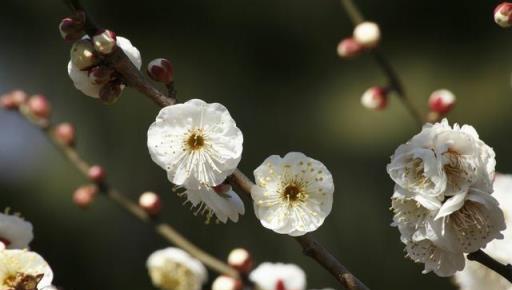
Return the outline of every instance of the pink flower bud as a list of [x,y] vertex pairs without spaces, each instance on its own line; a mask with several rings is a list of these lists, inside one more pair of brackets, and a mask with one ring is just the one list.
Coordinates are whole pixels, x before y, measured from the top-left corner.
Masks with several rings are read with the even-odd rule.
[[387,106],[388,98],[388,90],[385,88],[377,86],[370,88],[364,92],[361,98],[361,104],[366,108],[373,110],[379,110],[383,109]]
[[96,165],[94,165],[90,167],[88,171],[88,178],[93,182],[98,183],[104,181],[106,177],[106,172],[102,166]]
[[148,74],[153,80],[167,84],[171,83],[174,77],[174,73],[172,65],[169,60],[163,58],[159,58],[153,60],[148,64],[147,69]]
[[356,42],[357,42],[362,46],[366,48],[372,48],[377,46],[380,40],[381,36],[379,27],[376,23],[372,22],[362,22],[356,26],[353,32],[353,36]]
[[503,2],[496,7],[494,11],[494,19],[497,24],[502,27],[505,28],[512,26],[512,3],[507,2]]
[[30,112],[35,116],[42,119],[46,119],[50,117],[51,111],[51,107],[48,101],[45,96],[41,95],[33,95],[28,99],[27,106]]
[[214,281],[212,285],[212,290],[242,290],[242,285],[241,281],[227,276],[218,276]]
[[69,146],[74,146],[75,142],[75,130],[74,126],[70,123],[61,123],[56,126],[54,130],[54,134],[57,139],[63,144]]
[[351,38],[346,38],[341,41],[338,45],[337,50],[338,55],[343,58],[349,58],[354,57],[360,54],[365,48],[360,44],[353,39],[355,38],[349,37]]
[[106,66],[103,66],[99,65],[101,66],[96,66],[92,68],[88,71],[89,80],[90,80],[92,84],[97,85],[102,85],[107,83],[112,80],[112,76],[114,72],[115,71],[111,68]]
[[237,270],[241,273],[245,273],[245,274],[249,273],[252,269],[253,265],[253,261],[250,253],[245,249],[241,248],[237,248],[237,249],[232,250],[228,256],[228,260],[227,260],[229,265]]
[[119,98],[122,92],[124,86],[120,80],[114,80],[105,84],[100,90],[100,91],[99,95],[101,100],[106,104],[112,104],[118,101]]
[[86,185],[80,187],[74,192],[73,197],[73,202],[79,207],[84,209],[91,205],[94,200],[98,192],[97,187],[93,185]]
[[27,95],[24,91],[20,90],[15,90],[5,94],[0,97],[0,107],[6,109],[10,110],[14,110],[18,109],[20,105],[25,103],[27,100]]
[[104,30],[94,36],[93,38],[93,42],[95,50],[102,54],[109,54],[113,51],[116,46],[116,34],[113,32],[109,30]]
[[72,62],[78,69],[82,70],[86,70],[96,65],[99,61],[93,46],[92,42],[88,39],[83,39],[76,41],[73,45],[71,49],[70,57]]
[[74,41],[80,39],[85,34],[84,27],[84,22],[78,21],[75,19],[71,17],[66,17],[60,22],[59,26],[59,30],[62,37],[65,41]]
[[156,215],[160,213],[162,207],[160,198],[156,193],[152,192],[145,192],[140,196],[139,201],[139,206],[143,209],[150,215]]
[[445,89],[440,89],[442,90],[437,90],[432,93],[429,98],[428,102],[430,110],[441,114],[445,114],[452,110],[456,102],[456,98],[454,94],[450,91]]

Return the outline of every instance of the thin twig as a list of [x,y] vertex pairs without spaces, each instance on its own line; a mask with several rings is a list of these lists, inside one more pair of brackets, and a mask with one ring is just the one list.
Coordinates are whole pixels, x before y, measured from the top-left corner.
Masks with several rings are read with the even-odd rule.
[[[377,48],[372,48],[371,53],[379,66],[388,79],[388,83],[390,88],[397,93],[399,99],[405,107],[409,113],[418,124],[421,127],[425,121],[422,115],[413,104],[412,102],[406,93],[403,85],[398,75],[390,63],[384,55],[379,52]],[[354,27],[364,21],[364,17],[355,4],[352,0],[341,0],[341,4],[348,15]]]
[[[320,243],[313,239],[311,235],[306,235],[297,240],[302,247],[305,253],[314,253],[312,257],[332,274],[333,274],[343,287],[350,290],[368,290],[370,289],[360,282],[356,283],[350,283],[344,282],[339,278],[349,274],[345,267],[324,247],[320,245]],[[167,98],[164,100],[156,96],[152,93],[157,89],[152,90],[146,88],[154,88],[152,84],[140,73],[134,73],[136,69],[124,54],[120,54],[112,56],[106,56],[107,61],[122,75],[129,86],[133,86],[143,94],[152,99],[161,107],[174,104],[171,100]],[[238,185],[245,193],[249,194],[253,184],[248,177],[239,170],[236,170],[230,178],[231,182]],[[71,6],[85,11],[79,3]],[[354,281],[359,281],[351,273],[349,277],[354,277]],[[78,0],[67,0],[78,3]],[[119,65],[120,62],[124,65]]]
[[[152,225],[155,231],[161,236],[169,242],[183,249],[202,262],[207,266],[218,273],[230,276],[236,278],[240,277],[238,272],[230,266],[207,253],[189,241],[169,224],[157,220],[149,215],[133,201],[122,194],[104,181],[96,185],[100,189],[105,197],[116,204],[121,208],[125,210],[141,221]],[[47,121],[39,119],[31,114],[24,104],[20,109],[20,113],[28,120],[43,131],[45,135],[66,158],[73,165],[79,170],[81,174],[87,178],[90,164],[81,157],[75,148],[62,143],[54,134],[54,127]]]
[[478,262],[483,265],[499,274],[512,283],[512,264],[503,264],[497,261],[481,250],[476,251],[467,255],[467,259]]

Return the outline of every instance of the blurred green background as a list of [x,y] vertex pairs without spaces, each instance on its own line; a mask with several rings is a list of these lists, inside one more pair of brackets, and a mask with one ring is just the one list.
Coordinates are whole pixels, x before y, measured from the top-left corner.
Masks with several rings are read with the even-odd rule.
[[[144,63],[158,57],[167,57],[174,63],[179,99],[200,98],[225,104],[244,133],[244,156],[239,167],[248,174],[269,155],[300,151],[323,162],[334,175],[336,188],[333,212],[315,235],[320,240],[372,289],[454,289],[450,280],[421,274],[422,267],[405,258],[398,231],[391,227],[390,198],[393,186],[384,169],[394,149],[419,130],[396,98],[392,98],[388,109],[381,112],[368,112],[359,103],[360,94],[371,85],[384,84],[385,78],[370,57],[365,55],[349,61],[341,61],[336,54],[337,41],[351,33],[351,26],[338,0],[250,0],[94,1],[83,1],[98,23],[128,38],[141,50]],[[78,127],[78,148],[85,158],[106,168],[113,185],[133,198],[148,189],[161,193],[165,204],[164,218],[201,247],[220,257],[225,257],[231,248],[244,246],[253,252],[257,262],[276,261],[297,263],[308,273],[308,288],[338,287],[335,280],[315,263],[301,254],[299,246],[290,238],[278,235],[260,226],[246,197],[246,214],[238,224],[205,225],[203,218],[194,216],[172,192],[164,172],[150,160],[146,145],[146,131],[158,110],[150,101],[129,88],[115,106],[105,106],[75,90],[66,73],[70,45],[61,40],[56,26],[69,12],[59,0],[3,0],[0,15],[0,91],[21,88],[33,93],[43,93],[52,101],[55,121],[71,121]],[[55,284],[72,290],[106,289],[153,289],[145,268],[145,260],[152,251],[168,245],[149,229],[101,197],[90,209],[83,211],[71,204],[71,192],[86,182],[43,137],[41,133],[20,119],[16,114],[0,111],[0,208],[9,207],[22,213],[35,226],[35,238],[32,247],[49,261],[56,274]],[[426,99],[434,89],[449,88],[458,96],[458,104],[449,121],[474,125],[484,141],[495,148],[498,158],[498,171],[512,173],[512,156],[510,152],[511,90],[510,86],[512,33],[493,24],[492,12],[498,1],[458,1],[362,0],[356,2],[367,17],[380,23],[383,34],[382,49],[399,72],[414,103],[426,112]]]

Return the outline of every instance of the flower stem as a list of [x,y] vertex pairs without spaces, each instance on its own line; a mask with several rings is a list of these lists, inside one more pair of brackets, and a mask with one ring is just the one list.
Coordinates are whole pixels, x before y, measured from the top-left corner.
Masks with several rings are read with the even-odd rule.
[[467,259],[474,261],[476,261],[494,271],[499,274],[510,282],[512,283],[512,264],[503,264],[497,261],[481,250],[471,253],[467,255]]

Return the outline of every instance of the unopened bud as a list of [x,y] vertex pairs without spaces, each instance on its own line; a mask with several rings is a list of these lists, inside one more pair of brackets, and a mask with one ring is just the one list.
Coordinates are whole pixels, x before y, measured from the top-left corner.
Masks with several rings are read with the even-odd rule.
[[341,41],[338,45],[337,48],[337,52],[340,57],[345,58],[350,58],[359,55],[364,49],[364,47],[356,41],[355,42],[354,38],[350,37],[351,38],[346,38]]
[[94,66],[98,63],[99,60],[95,52],[94,47],[92,43],[89,39],[83,39],[75,42],[72,47],[70,56],[72,62],[77,68],[81,70],[85,70]]
[[0,97],[0,107],[6,109],[11,110],[15,110],[19,108],[19,106],[27,101],[27,95],[24,91],[20,90],[15,90],[5,94]]
[[212,285],[212,290],[242,290],[242,283],[238,280],[231,277],[225,276],[218,276],[214,281]]
[[68,146],[73,146],[75,143],[75,130],[74,126],[70,123],[61,123],[56,126],[54,130],[55,137],[63,144],[67,145]]
[[59,30],[61,35],[64,40],[68,41],[72,41],[80,39],[85,33],[84,28],[84,21],[82,21],[72,17],[66,17],[60,22],[59,26]]
[[160,198],[156,193],[152,192],[145,192],[140,196],[139,201],[139,206],[143,209],[149,214],[152,215],[156,215],[160,213],[161,207],[162,207]]
[[442,90],[437,90],[432,93],[429,98],[428,102],[430,110],[441,114],[445,114],[452,110],[456,102],[456,98],[454,94],[450,91],[445,89],[440,89]]
[[169,60],[163,58],[159,58],[153,60],[148,64],[147,69],[148,74],[153,80],[167,84],[171,83],[174,78],[174,71],[172,65]]
[[51,107],[46,97],[42,95],[34,95],[29,98],[27,102],[27,106],[30,112],[35,116],[42,119],[48,119],[51,113]]
[[362,22],[356,26],[353,32],[353,36],[355,40],[362,46],[367,48],[371,48],[375,47],[379,43],[381,36],[379,27],[376,23],[372,22]]
[[105,84],[100,90],[100,91],[99,95],[101,100],[106,104],[112,104],[116,102],[119,98],[122,92],[124,86],[120,80],[114,80]]
[[237,248],[237,249],[232,250],[229,255],[227,260],[229,265],[237,270],[242,273],[248,273],[252,270],[253,262],[251,255],[246,249],[241,248]]
[[503,2],[496,7],[494,11],[494,19],[497,24],[502,27],[505,28],[512,26],[512,3],[507,2]]
[[385,88],[377,86],[370,88],[364,92],[361,98],[361,104],[366,108],[373,110],[379,110],[383,109],[387,106],[388,98],[388,90]]
[[113,51],[116,46],[116,34],[113,32],[109,30],[104,30],[94,36],[93,39],[94,48],[100,53],[103,54],[109,54]]
[[93,182],[98,183],[104,181],[106,177],[106,173],[105,169],[101,166],[97,165],[94,165],[90,167],[88,171],[88,178]]
[[89,79],[92,84],[96,85],[100,85],[108,83],[112,78],[112,74],[114,73],[114,69],[111,68],[106,66],[103,66],[99,65],[101,66],[96,66],[90,69],[88,72]]
[[98,192],[97,187],[93,185],[86,185],[80,187],[74,192],[73,197],[73,202],[78,206],[81,208],[87,208],[94,200]]

